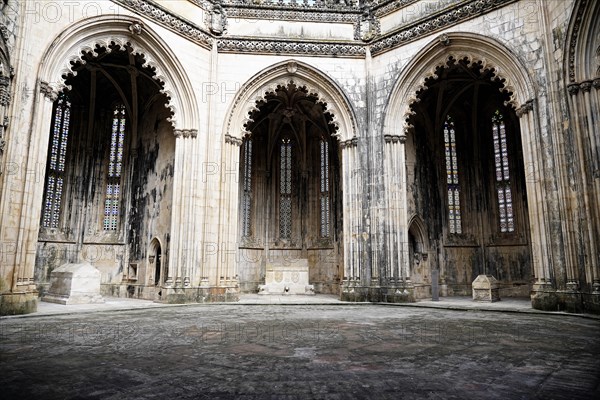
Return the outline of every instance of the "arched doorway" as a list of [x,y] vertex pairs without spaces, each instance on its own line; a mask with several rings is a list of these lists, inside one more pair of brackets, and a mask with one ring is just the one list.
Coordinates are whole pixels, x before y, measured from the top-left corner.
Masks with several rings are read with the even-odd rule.
[[240,251],[242,255],[238,269],[241,290],[254,291],[259,283],[263,283],[267,264],[286,264],[305,259],[309,267],[309,282],[315,286],[315,291],[323,293],[339,293],[341,255],[342,217],[342,200],[340,194],[340,156],[338,143],[334,135],[337,129],[332,123],[333,116],[327,111],[327,105],[305,87],[291,81],[267,93],[263,99],[258,101],[245,128],[248,133],[244,139],[240,151],[241,169],[239,209]]
[[426,79],[424,88],[417,93],[418,99],[411,107],[414,114],[409,120],[415,131],[407,138],[407,152],[413,152],[416,161],[409,175],[414,177],[415,192],[408,195],[415,208],[423,217],[431,238],[438,250],[436,260],[444,271],[450,295],[471,295],[470,284],[478,274],[493,274],[502,284],[501,296],[529,296],[532,280],[531,251],[525,176],[520,129],[515,110],[507,104],[511,98],[492,68],[485,68],[482,63],[471,63],[467,58],[457,60],[450,57],[446,63],[437,69],[435,78]]
[[151,245],[151,249],[149,257],[149,262],[150,266],[149,270],[152,275],[151,283],[157,287],[161,285],[164,281],[164,272],[162,266],[162,252],[160,243],[157,238],[153,238]]

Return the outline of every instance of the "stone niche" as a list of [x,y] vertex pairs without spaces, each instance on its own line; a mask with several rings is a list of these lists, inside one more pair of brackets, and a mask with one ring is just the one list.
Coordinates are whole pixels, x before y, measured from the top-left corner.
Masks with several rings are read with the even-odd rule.
[[46,295],[42,296],[42,301],[66,305],[77,304],[104,303],[104,300],[100,294],[101,274],[97,269],[88,263],[77,263],[79,264],[67,263],[52,271],[50,279],[50,286]]
[[296,295],[314,295],[314,286],[309,284],[309,268],[307,259],[297,259],[281,263],[272,263],[268,262],[266,266],[265,285],[259,285],[259,294]]
[[499,284],[495,277],[491,275],[479,275],[472,283],[472,291],[473,301],[486,302],[493,302],[500,301],[499,290]]

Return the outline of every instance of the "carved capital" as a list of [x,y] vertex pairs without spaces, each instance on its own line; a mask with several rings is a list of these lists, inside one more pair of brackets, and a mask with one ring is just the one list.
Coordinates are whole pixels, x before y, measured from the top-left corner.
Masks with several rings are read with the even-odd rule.
[[582,82],[581,81],[580,87],[583,93],[590,92],[590,91],[592,87],[592,81],[590,80]]
[[404,135],[385,135],[384,138],[386,143],[405,143],[406,139],[406,136]]
[[578,83],[574,83],[567,85],[567,89],[570,95],[573,96],[578,94],[580,86]]
[[225,137],[225,142],[232,145],[237,146],[241,146],[243,142],[242,139],[226,134]]
[[528,100],[527,102],[520,107],[516,109],[516,113],[519,118],[533,110],[533,100]]
[[50,84],[44,81],[40,81],[40,91],[44,96],[44,97],[53,102],[57,99],[58,95],[57,91],[54,90],[50,85]]
[[340,142],[340,146],[342,149],[356,147],[358,141],[356,137],[351,138],[353,139],[349,139],[345,141]]
[[183,130],[179,129],[174,129],[173,133],[176,138],[179,138],[183,136]]
[[597,89],[600,89],[600,78],[597,78],[592,81],[592,83],[593,87]]

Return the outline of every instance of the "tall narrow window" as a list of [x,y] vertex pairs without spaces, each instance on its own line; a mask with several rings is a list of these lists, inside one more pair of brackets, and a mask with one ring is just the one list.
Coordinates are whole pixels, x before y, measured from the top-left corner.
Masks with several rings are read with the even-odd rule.
[[322,238],[326,238],[330,236],[330,207],[329,184],[329,144],[324,138],[320,142],[320,234]]
[[506,130],[503,116],[498,109],[492,117],[492,131],[494,146],[494,154],[496,177],[496,187],[498,202],[500,231],[504,233],[514,231],[514,220],[512,199],[512,195],[510,185],[510,176],[508,154],[508,148]]
[[55,102],[55,107],[51,133],[49,155],[45,193],[42,226],[46,228],[58,228],[61,206],[64,178],[66,152],[68,143],[71,105],[66,94],[62,93]]
[[124,105],[120,104],[114,108],[113,113],[112,129],[107,181],[104,211],[104,218],[103,227],[105,231],[116,231],[118,226],[120,210],[121,178],[126,118]]
[[461,215],[460,208],[460,193],[457,156],[455,127],[453,119],[448,115],[444,123],[444,132],[445,152],[446,162],[447,184],[448,208],[449,230],[450,234],[458,234],[462,233]]
[[252,181],[251,182],[252,174],[252,139],[249,138],[245,140],[243,148],[243,182],[242,205],[242,210],[243,214],[242,219],[242,229],[243,237],[247,237],[251,236],[251,222],[250,218],[251,210],[252,193],[251,189]]
[[282,139],[280,147],[280,200],[279,207],[280,237],[283,239],[291,239],[292,211],[292,196],[292,144],[290,139]]

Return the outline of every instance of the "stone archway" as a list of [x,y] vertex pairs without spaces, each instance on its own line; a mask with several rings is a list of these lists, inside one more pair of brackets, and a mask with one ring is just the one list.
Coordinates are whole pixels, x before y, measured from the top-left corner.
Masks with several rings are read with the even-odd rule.
[[[343,260],[343,272],[341,261],[333,267],[331,276],[340,279],[351,280],[359,276],[359,262],[355,252],[357,244],[351,233],[359,222],[353,218],[359,215],[358,204],[352,201],[352,194],[357,192],[358,186],[351,178],[351,171],[358,162],[356,151],[356,120],[350,103],[339,87],[322,73],[304,63],[290,60],[271,67],[258,74],[243,86],[230,108],[224,129],[225,145],[223,158],[227,165],[241,165],[241,148],[245,137],[252,135],[251,128],[257,122],[252,119],[260,114],[260,106],[264,101],[266,95],[273,94],[290,85],[302,89],[302,93],[311,98],[312,104],[326,105],[327,115],[329,119],[325,125],[329,126],[330,144],[339,143],[340,152],[336,154],[339,158],[340,174],[343,188],[343,197],[339,200],[341,211],[344,215],[340,236],[344,238],[343,246],[335,247],[335,251],[341,253],[333,259]],[[243,189],[237,182],[224,182],[228,186],[224,191],[228,196],[223,200],[227,211],[228,224],[223,224],[220,243],[239,243],[244,223],[239,218],[241,208],[239,204]],[[218,273],[221,276],[237,276],[238,262],[224,265],[225,272]],[[240,253],[237,258],[242,258]]]
[[407,213],[412,205],[407,195],[407,185],[400,185],[408,180],[406,162],[415,162],[407,152],[405,144],[407,137],[414,134],[414,127],[411,123],[411,117],[415,114],[412,105],[420,101],[418,97],[426,87],[427,79],[436,80],[449,59],[461,60],[466,67],[476,65],[483,70],[493,71],[496,79],[501,79],[503,90],[507,93],[506,104],[516,110],[522,139],[522,151],[527,171],[526,188],[530,205],[528,215],[531,222],[531,230],[528,240],[534,244],[532,258],[538,289],[544,287],[551,274],[547,264],[539,262],[548,255],[549,231],[547,217],[544,211],[545,204],[542,200],[545,192],[541,177],[543,144],[538,140],[537,108],[534,100],[536,95],[529,77],[524,73],[525,69],[519,62],[517,57],[506,48],[493,40],[475,34],[455,32],[441,35],[416,55],[401,73],[387,105],[384,126],[384,133],[386,141],[386,185],[390,192],[399,194],[389,199],[390,213],[390,230],[396,234],[396,251],[400,256],[392,259],[392,264],[399,263],[391,269],[396,269],[399,277],[410,283],[408,263],[408,229]]
[[[135,142],[138,131],[143,133],[136,139],[145,139],[143,146],[151,145],[154,141],[141,138],[146,133],[150,134],[159,126],[170,132],[171,154],[181,156],[181,151],[175,151],[176,147],[185,147],[180,141],[193,139],[197,134],[198,108],[190,82],[177,58],[159,36],[137,20],[128,18],[116,19],[112,16],[101,16],[80,21],[63,31],[48,48],[39,67],[38,78],[40,93],[47,100],[36,102],[31,131],[31,145],[29,149],[28,158],[44,165],[48,158],[49,134],[54,110],[53,103],[59,95],[86,81],[92,75],[101,76],[107,81],[99,90],[113,87],[116,94],[113,103],[122,102],[127,119],[128,141]],[[27,220],[28,225],[22,227],[23,237],[19,238],[18,260],[18,275],[33,276],[40,220],[36,217]],[[30,194],[22,202],[31,211],[31,215],[40,215],[45,186],[33,180],[26,180],[24,192]],[[124,257],[111,253],[123,264],[124,280],[129,280],[130,269],[136,270],[146,262],[145,250],[128,252],[132,257]],[[100,249],[103,242],[91,250],[80,244],[75,256],[90,262],[98,258],[85,255],[100,252],[104,258],[110,253]],[[131,85],[124,91],[118,87],[124,73],[133,80],[148,79],[149,84],[139,88],[137,95]],[[138,179],[140,160],[129,160],[126,180]],[[122,66],[117,62],[110,66],[115,70],[107,72],[106,67],[93,65],[102,57],[126,60]],[[162,213],[169,218],[161,223],[168,230],[160,234],[169,236],[172,225],[180,229],[181,225],[178,221],[171,221],[171,214]],[[149,119],[142,120],[134,115],[153,112],[155,105],[160,116],[155,124]],[[131,148],[130,156],[144,158],[148,149],[135,148],[125,143],[124,152]],[[181,184],[181,177],[176,177],[168,186],[175,191]],[[89,108],[86,113],[94,107],[94,102],[87,104],[88,100],[94,97],[87,94],[82,98]],[[114,237],[122,247],[128,239],[119,235]],[[148,101],[142,104],[135,100],[138,95],[143,97]],[[138,249],[146,249],[147,245],[137,246],[132,243],[126,243]],[[118,278],[111,273],[106,275],[113,281]],[[168,151],[169,146],[162,146],[162,151]],[[90,225],[92,234],[97,227]],[[86,228],[85,223],[76,229]],[[145,285],[141,278],[137,283]],[[179,163],[175,159],[170,165]],[[99,165],[99,171],[105,168]]]

